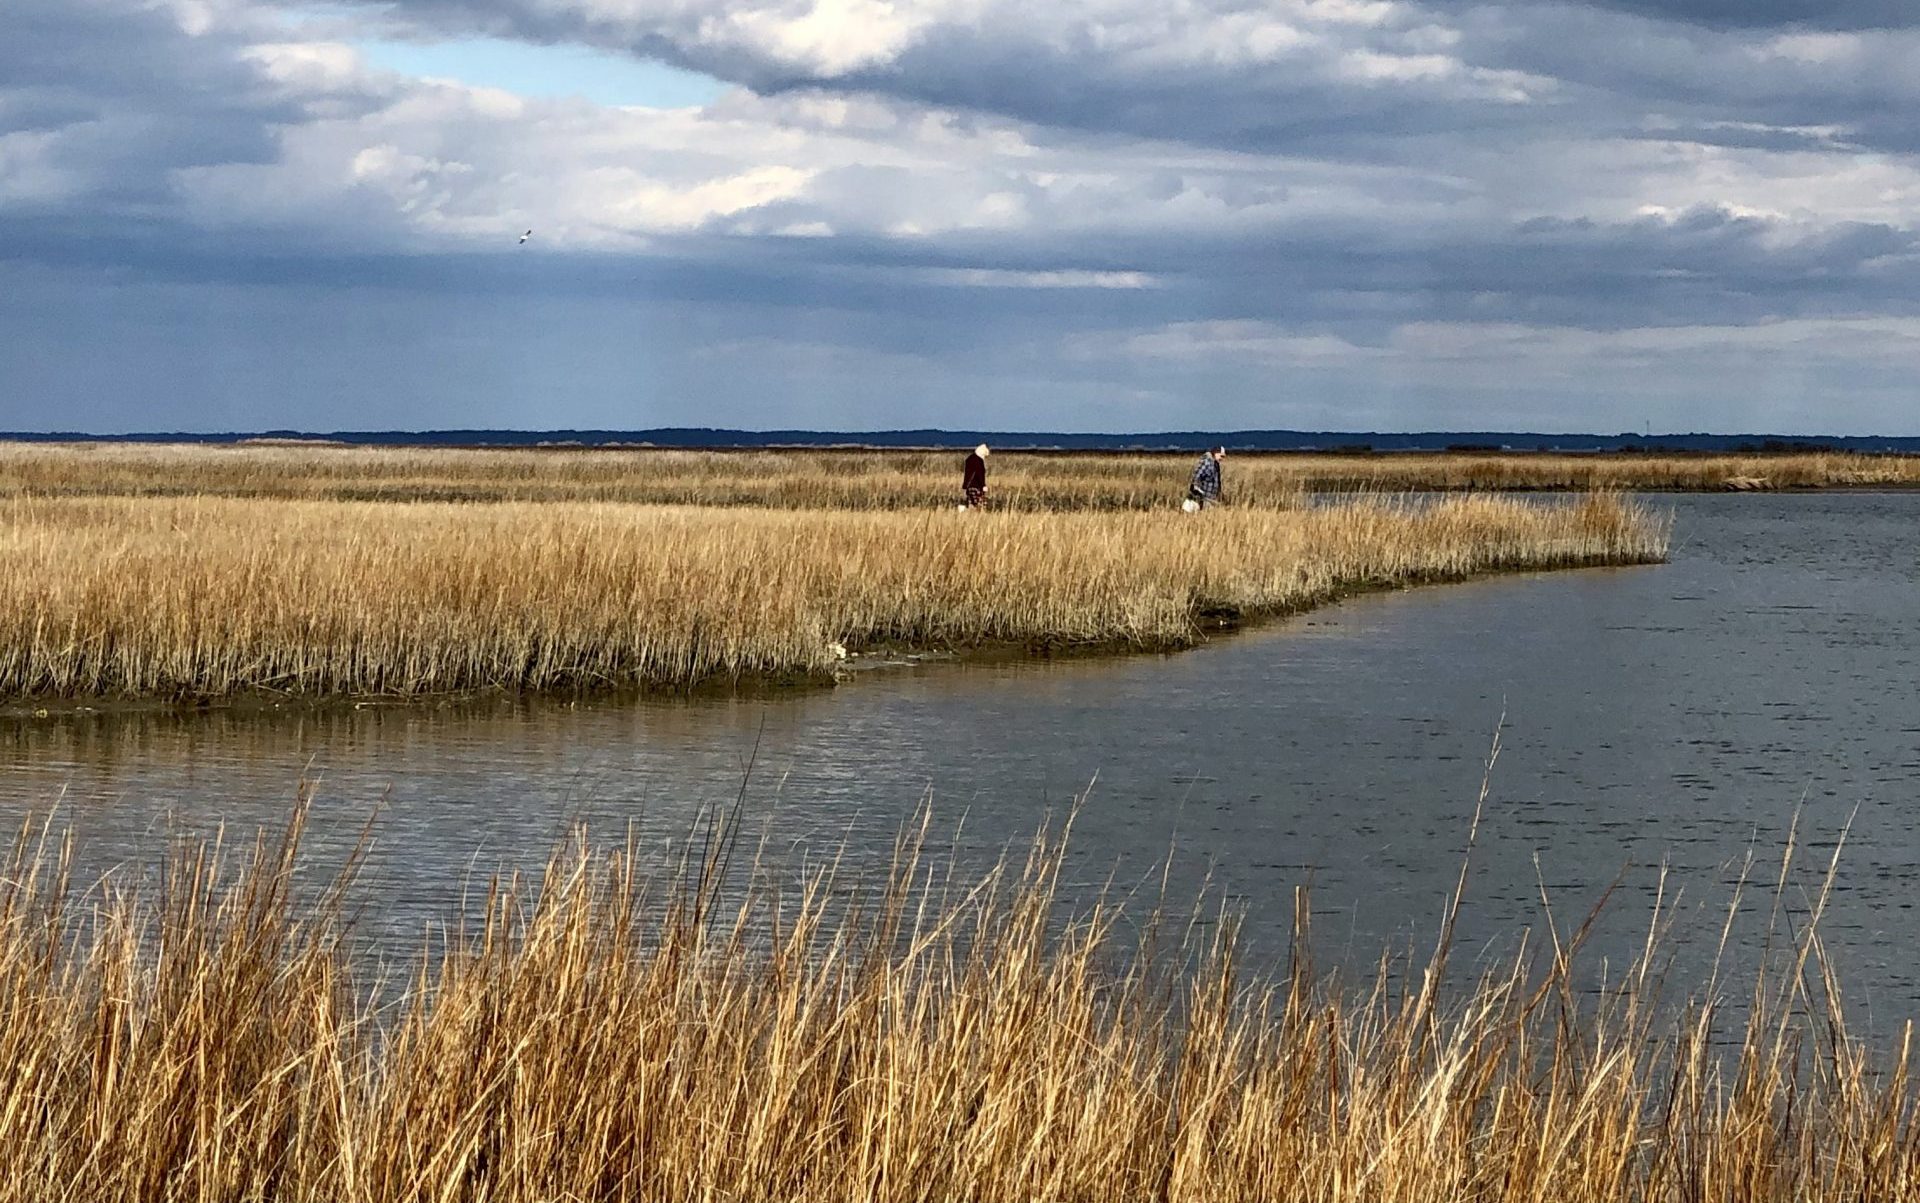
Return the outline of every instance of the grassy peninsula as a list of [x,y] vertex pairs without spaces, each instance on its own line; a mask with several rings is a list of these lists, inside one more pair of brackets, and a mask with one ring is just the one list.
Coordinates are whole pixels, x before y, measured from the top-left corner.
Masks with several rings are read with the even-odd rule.
[[1187,516],[1172,508],[1094,512],[791,509],[562,501],[469,503],[274,499],[254,497],[16,496],[0,503],[0,698],[218,698],[253,690],[300,696],[411,695],[470,689],[680,688],[707,679],[831,674],[843,653],[880,645],[961,648],[993,643],[1169,648],[1191,644],[1220,623],[1301,609],[1353,591],[1507,571],[1655,561],[1666,553],[1666,520],[1615,495],[1543,502],[1473,495],[1417,502],[1374,497],[1300,509],[1245,505]]

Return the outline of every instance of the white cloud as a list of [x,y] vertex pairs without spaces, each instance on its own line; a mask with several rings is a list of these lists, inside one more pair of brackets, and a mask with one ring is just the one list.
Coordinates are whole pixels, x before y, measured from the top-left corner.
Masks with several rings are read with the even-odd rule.
[[1174,322],[1153,330],[1119,336],[1091,336],[1074,341],[1072,352],[1083,357],[1102,357],[1115,354],[1134,360],[1159,361],[1193,366],[1231,360],[1252,366],[1279,368],[1349,364],[1381,354],[1377,349],[1361,346],[1333,334],[1301,332],[1260,320]]
[[547,249],[639,250],[664,234],[703,232],[742,236],[832,232],[914,241],[991,232],[1028,240],[1105,231],[1117,234],[1203,233],[1387,214],[1430,220],[1450,202],[1428,194],[1389,199],[1379,186],[1394,169],[1195,149],[1165,142],[1102,143],[1052,137],[1025,124],[897,100],[803,92],[764,97],[738,92],[704,109],[611,109],[575,101],[528,98],[436,79],[409,80],[371,69],[346,45],[278,42],[248,46],[241,57],[310,119],[283,128],[273,161],[189,166],[173,173],[185,217],[213,229],[251,224],[304,227],[323,239],[373,246],[496,244],[502,235],[535,225]]
[[313,94],[355,85],[365,70],[361,57],[350,45],[334,42],[269,42],[250,45],[240,51],[241,60],[257,65],[263,77],[299,93]]
[[909,15],[912,6],[881,0],[815,0],[808,6],[757,7],[749,5],[730,5],[700,22],[700,35],[722,43],[749,46],[777,61],[829,77],[890,61],[927,21]]
[[1162,283],[1152,274],[1134,271],[1071,269],[1037,270],[936,268],[923,271],[921,276],[932,283],[967,287],[1038,289],[1107,289],[1134,290],[1159,287]]
[[1803,64],[1833,67],[1857,58],[1863,49],[1862,34],[1827,32],[1810,33],[1798,32],[1769,38],[1753,47],[1751,52],[1756,60],[1786,59]]

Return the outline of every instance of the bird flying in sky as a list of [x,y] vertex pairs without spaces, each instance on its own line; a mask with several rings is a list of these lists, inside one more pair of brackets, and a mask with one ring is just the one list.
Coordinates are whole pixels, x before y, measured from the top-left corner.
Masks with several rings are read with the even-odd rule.
[[533,229],[528,229],[522,234],[518,240],[519,244],[525,244],[531,237],[533,233]]

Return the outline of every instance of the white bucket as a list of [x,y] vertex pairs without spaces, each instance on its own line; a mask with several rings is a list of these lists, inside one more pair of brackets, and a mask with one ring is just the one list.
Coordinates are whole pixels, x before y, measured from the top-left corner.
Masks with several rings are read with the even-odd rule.
[[1193,513],[1201,510],[1201,504],[1193,498],[1186,498],[1182,504],[1182,510],[1187,513]]

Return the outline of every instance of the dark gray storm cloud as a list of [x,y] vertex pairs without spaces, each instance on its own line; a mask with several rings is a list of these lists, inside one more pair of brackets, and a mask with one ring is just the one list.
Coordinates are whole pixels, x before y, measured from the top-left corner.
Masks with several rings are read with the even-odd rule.
[[944,12],[941,3],[901,6],[897,30],[875,20],[873,37],[822,45],[802,26],[807,7],[766,2],[728,5],[607,3],[603,0],[390,0],[380,11],[433,28],[513,35],[546,42],[578,41],[672,61],[765,91],[828,85],[1004,114],[1051,125],[1252,148],[1335,155],[1365,153],[1396,137],[1446,131],[1486,138],[1631,132],[1653,115],[1696,123],[1843,124],[1869,134],[1888,125],[1905,134],[1916,91],[1911,44],[1868,41],[1851,51],[1771,42],[1812,34],[1920,29],[1920,9],[1902,0],[1814,3],[1810,0],[1611,0],[1494,4],[1450,0],[1250,3],[1225,0],[1174,9],[1147,1],[1098,7],[992,4]]
[[1920,24],[1920,15],[1907,0],[1599,0],[1598,6],[1665,21],[1694,23],[1711,27],[1741,29],[1791,27],[1839,30],[1862,30],[1911,27]]
[[277,154],[271,126],[297,116],[238,56],[241,42],[192,38],[164,8],[96,0],[13,0],[5,13],[6,37],[0,37],[0,135],[10,142],[0,189],[12,207],[64,213],[80,209],[150,214],[169,197],[168,172],[198,164],[269,161]]

